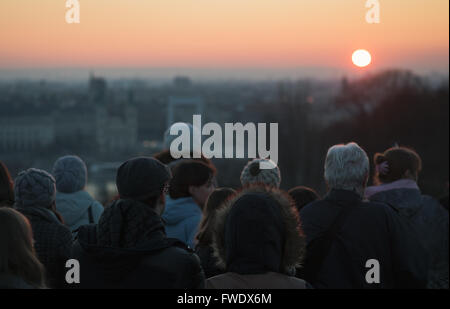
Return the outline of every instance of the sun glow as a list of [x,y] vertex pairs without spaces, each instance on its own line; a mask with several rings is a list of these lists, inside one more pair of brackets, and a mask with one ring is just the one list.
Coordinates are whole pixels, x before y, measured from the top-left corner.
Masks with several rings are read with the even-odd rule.
[[362,49],[357,49],[359,50],[354,51],[352,55],[352,61],[356,66],[360,67],[364,67],[368,66],[371,62],[371,57],[370,53],[366,50]]

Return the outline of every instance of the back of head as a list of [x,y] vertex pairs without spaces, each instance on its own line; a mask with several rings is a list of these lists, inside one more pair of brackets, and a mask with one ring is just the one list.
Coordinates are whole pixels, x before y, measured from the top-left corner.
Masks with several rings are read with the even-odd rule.
[[9,172],[6,166],[3,162],[0,161],[0,202],[4,205],[8,205],[12,206],[14,202],[14,197],[13,182]]
[[[279,188],[281,181],[281,176],[280,171],[277,165],[273,161],[265,159],[254,159],[248,162],[241,173],[240,179],[242,186],[246,186],[256,184],[260,184],[277,188]],[[260,169],[260,163],[264,162],[274,167],[270,169]]]
[[147,201],[150,199],[154,200],[160,196],[164,191],[168,182],[171,178],[171,173],[168,167],[152,157],[138,157],[125,161],[118,169],[116,179],[117,190],[121,199],[131,199],[139,201]]
[[36,257],[33,245],[33,237],[30,223],[24,216],[17,211],[11,208],[0,208],[0,274],[6,274],[18,276],[30,284],[36,287],[44,287],[44,269],[42,265]]
[[297,208],[299,212],[303,207],[312,202],[320,198],[316,191],[310,188],[303,186],[298,186],[289,190],[288,193],[293,199]]
[[231,198],[219,212],[217,218],[217,223],[214,233],[214,249],[221,265],[228,271],[243,274],[254,274],[270,272],[286,273],[301,262],[304,251],[304,240],[299,227],[298,212],[287,194],[273,187],[253,186],[245,189]]
[[355,143],[352,143],[336,145],[332,146],[328,151],[325,162],[325,166],[324,177],[330,189],[342,189],[356,192],[362,196],[365,187],[367,183],[367,179],[369,172],[369,161],[367,155],[364,150]]
[[404,147],[394,147],[385,151],[383,154],[379,153],[375,154],[374,158],[375,170],[376,168],[374,183],[388,183],[405,178],[410,178],[417,180],[418,175],[422,167],[421,157],[412,149]]
[[205,184],[213,178],[216,173],[215,167],[207,164],[199,160],[186,160],[176,165],[173,170],[173,177],[170,182],[169,194],[171,198],[176,199],[191,196],[189,189],[190,186],[201,186]]
[[39,169],[31,168],[20,173],[15,180],[14,188],[15,198],[15,207],[41,207],[51,209],[54,203],[56,190],[55,184],[55,180],[51,174]]
[[85,164],[83,160],[77,156],[70,155],[72,156],[64,156],[58,159],[55,163],[53,167],[52,174],[54,175],[56,182],[56,188],[58,192],[67,193],[71,193],[79,191],[84,189],[86,185],[87,181],[87,169]]

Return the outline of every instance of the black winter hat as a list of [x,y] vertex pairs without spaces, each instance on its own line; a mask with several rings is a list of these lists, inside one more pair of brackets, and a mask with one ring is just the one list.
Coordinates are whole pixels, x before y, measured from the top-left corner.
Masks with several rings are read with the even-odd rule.
[[138,200],[143,200],[152,196],[161,194],[165,184],[172,178],[171,173],[169,168],[154,158],[146,157],[138,157],[126,161],[118,168],[116,179],[116,185],[121,199],[122,198],[128,198]]

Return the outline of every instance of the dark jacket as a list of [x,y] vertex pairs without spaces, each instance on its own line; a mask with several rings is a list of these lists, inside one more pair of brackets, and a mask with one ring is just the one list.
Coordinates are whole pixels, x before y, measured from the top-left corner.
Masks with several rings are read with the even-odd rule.
[[[300,213],[300,218],[307,241],[307,251],[312,241],[325,234],[332,224],[343,207],[352,207],[343,220],[316,276],[313,282],[309,282],[316,288],[424,288],[426,284],[426,265],[428,261],[428,256],[423,254],[423,248],[417,241],[417,236],[410,232],[409,227],[404,225],[395,210],[386,204],[373,202],[363,202],[358,194],[345,190],[331,190],[323,200],[314,202],[304,207]],[[380,283],[373,283],[369,284],[366,280],[366,274],[372,267],[366,267],[367,260],[375,259],[379,262],[380,270]]]
[[278,189],[255,186],[244,189],[230,200],[224,203],[223,208],[219,210],[216,219],[216,227],[213,246],[220,265],[225,269],[226,273],[209,278],[207,282],[207,288],[246,288],[268,289],[277,288],[306,288],[307,284],[304,280],[294,277],[295,269],[301,262],[304,251],[304,239],[298,226],[295,207],[287,195]]
[[48,209],[40,207],[25,207],[21,208],[15,208],[20,212],[27,217],[31,224],[33,236],[35,242],[34,246],[38,257],[40,261],[44,266],[46,270],[47,285],[51,288],[62,288],[65,284],[65,264],[69,257],[72,244],[72,235],[70,231],[66,226],[62,224],[54,213]]
[[208,278],[224,273],[224,270],[220,268],[217,264],[218,260],[217,259],[214,255],[214,250],[212,246],[204,245],[197,245],[195,249],[196,254],[199,256],[201,263],[203,269],[205,274],[205,278]]
[[81,227],[76,241],[73,248],[72,257],[78,260],[80,264],[80,284],[74,284],[74,287],[83,288],[197,288],[204,288],[204,275],[198,257],[179,240],[167,238],[164,229],[160,216],[147,205],[130,199],[120,199],[105,209],[97,225],[86,225]]
[[418,236],[418,240],[421,241],[430,257],[428,284],[428,288],[449,288],[449,223],[448,212],[440,205],[438,201],[429,196],[421,195],[420,191],[416,189],[394,189],[380,192],[370,197],[371,201],[375,201],[387,203],[397,210],[401,219],[406,221],[414,229]]
[[25,280],[18,276],[10,274],[0,274],[0,289],[34,289],[36,288],[25,281]]

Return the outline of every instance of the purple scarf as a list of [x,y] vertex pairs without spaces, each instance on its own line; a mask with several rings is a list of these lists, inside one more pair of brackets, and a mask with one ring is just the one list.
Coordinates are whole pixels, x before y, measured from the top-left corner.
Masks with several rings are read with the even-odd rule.
[[415,189],[420,190],[417,184],[414,180],[410,179],[402,179],[389,183],[384,184],[377,186],[371,186],[366,188],[365,193],[365,198],[367,199],[377,193],[395,189]]

